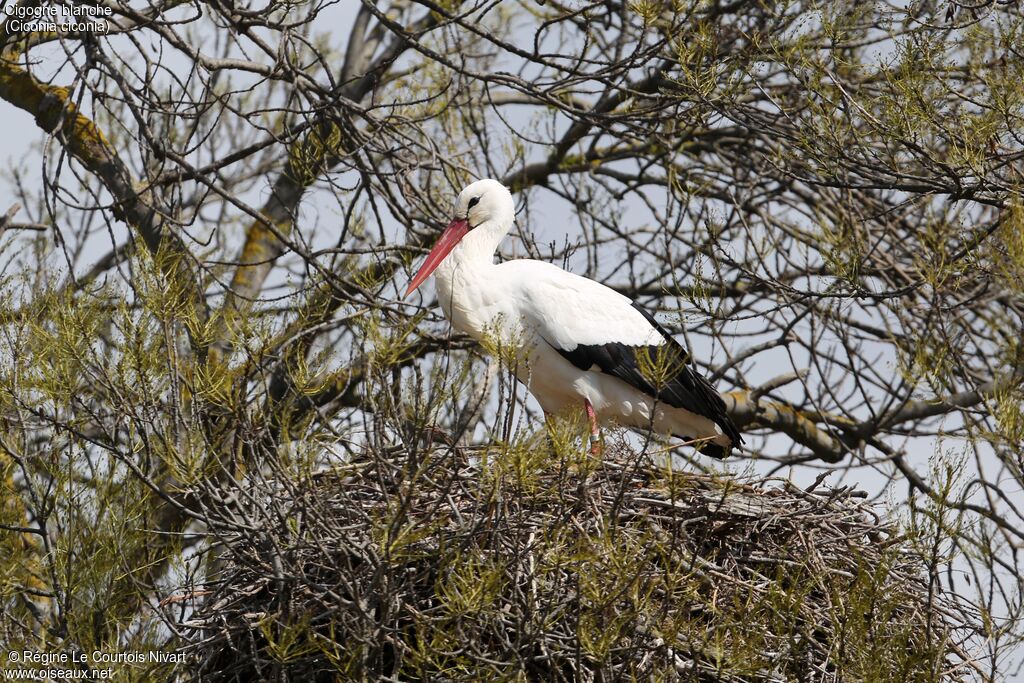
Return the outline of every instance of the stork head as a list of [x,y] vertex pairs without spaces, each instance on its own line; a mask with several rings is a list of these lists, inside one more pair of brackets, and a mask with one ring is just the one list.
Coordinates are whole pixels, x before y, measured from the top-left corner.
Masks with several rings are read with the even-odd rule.
[[492,255],[498,243],[511,227],[514,220],[514,204],[510,191],[498,181],[491,179],[483,179],[466,186],[456,198],[454,214],[451,221],[410,283],[405,296],[410,294],[423,283],[457,245],[465,239],[479,241],[482,248],[489,248]]

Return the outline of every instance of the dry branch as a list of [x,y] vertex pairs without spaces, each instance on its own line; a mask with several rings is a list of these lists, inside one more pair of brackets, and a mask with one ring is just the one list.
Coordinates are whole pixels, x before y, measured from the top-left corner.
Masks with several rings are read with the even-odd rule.
[[966,665],[965,643],[973,633],[973,618],[929,592],[929,572],[914,546],[852,488],[795,487],[785,482],[751,482],[650,468],[628,450],[603,461],[548,458],[538,464],[525,453],[393,450],[300,480],[255,481],[247,509],[232,512],[264,527],[262,535],[230,534],[227,516],[222,537],[233,558],[212,592],[184,625],[203,680],[273,679],[278,680],[498,680],[524,676],[530,680],[732,680],[736,681],[959,680]]

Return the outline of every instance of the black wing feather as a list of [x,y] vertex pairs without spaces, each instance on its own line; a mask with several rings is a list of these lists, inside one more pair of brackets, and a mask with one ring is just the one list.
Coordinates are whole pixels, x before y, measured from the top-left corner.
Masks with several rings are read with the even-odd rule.
[[[665,344],[657,346],[632,346],[614,342],[598,345],[578,345],[570,351],[554,346],[555,350],[579,369],[588,370],[596,366],[603,372],[618,378],[648,395],[673,407],[684,409],[712,420],[735,445],[743,444],[743,438],[727,414],[725,404],[720,395],[705,378],[695,372],[689,364],[690,357],[686,350],[663,328],[649,312],[633,301],[632,306],[641,313],[665,340]],[[656,386],[641,368],[650,364],[650,360],[645,361],[643,353],[647,358],[665,362],[666,378]],[[723,450],[712,443],[703,448],[709,455],[724,456],[724,452],[719,455],[713,452]]]

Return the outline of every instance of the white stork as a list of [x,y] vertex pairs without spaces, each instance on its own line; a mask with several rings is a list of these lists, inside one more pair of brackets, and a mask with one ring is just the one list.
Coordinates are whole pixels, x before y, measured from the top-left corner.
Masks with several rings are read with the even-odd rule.
[[650,314],[627,297],[595,281],[569,273],[549,263],[523,259],[494,264],[495,250],[514,224],[514,202],[508,189],[493,179],[484,179],[466,186],[457,198],[455,215],[408,286],[406,298],[434,273],[439,303],[453,327],[479,341],[489,334],[515,353],[517,378],[529,388],[547,415],[585,409],[590,424],[593,452],[599,452],[600,424],[612,423],[690,441],[703,453],[720,459],[744,441],[727,414],[722,398],[707,381],[689,366],[689,354]]

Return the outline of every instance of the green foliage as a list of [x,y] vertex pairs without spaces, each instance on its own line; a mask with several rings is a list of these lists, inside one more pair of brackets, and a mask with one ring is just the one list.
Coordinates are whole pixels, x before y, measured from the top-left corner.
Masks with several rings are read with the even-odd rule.
[[[573,680],[609,676],[670,681],[688,671],[699,680],[798,680],[824,670],[834,680],[893,681],[943,681],[958,664],[949,640],[965,626],[946,609],[944,597],[927,591],[924,530],[911,526],[901,535],[844,492],[755,487],[730,479],[650,470],[628,451],[612,454],[584,471],[550,450],[546,464],[524,481],[479,452],[481,471],[459,472],[449,466],[453,453],[443,450],[421,455],[415,470],[409,470],[409,453],[386,456],[369,452],[294,492],[300,499],[274,498],[274,505],[316,511],[299,535],[275,526],[266,530],[283,551],[281,570],[292,579],[285,586],[245,558],[261,546],[238,546],[233,589],[221,602],[201,608],[197,623],[230,624],[231,635],[218,632],[189,650],[195,657],[219,663],[224,676],[267,674],[257,658],[231,656],[229,643],[261,633],[279,674],[294,680],[329,671],[347,681],[384,676],[457,680]],[[350,523],[368,514],[378,516],[368,545],[366,528]],[[245,625],[257,605],[268,614]],[[280,654],[283,632],[294,659]]]
[[[13,282],[5,292],[22,307],[19,315],[12,315],[0,340],[0,355],[8,360],[0,374],[0,395],[5,417],[0,434],[3,524],[28,531],[2,534],[0,599],[11,620],[3,621],[2,639],[6,648],[50,652],[144,652],[166,648],[166,633],[160,630],[160,619],[143,610],[169,563],[184,551],[178,535],[166,527],[168,513],[151,482],[162,481],[167,495],[210,476],[207,446],[183,409],[196,393],[210,394],[176,374],[179,359],[171,323],[186,310],[174,304],[175,292],[149,289],[140,277],[141,306],[129,306],[113,287],[96,289],[91,297],[74,297],[68,291],[31,289]],[[163,680],[174,665],[144,662],[120,670],[124,680]]]
[[[1015,4],[635,1],[612,13],[602,3],[365,3],[349,35],[320,4],[288,0],[259,10],[197,12],[174,0],[164,14],[125,27],[129,39],[60,35],[65,64],[54,74],[45,35],[14,37],[0,63],[0,98],[28,112],[47,135],[44,182],[33,189],[17,174],[10,186],[38,226],[0,225],[0,640],[13,648],[120,651],[186,647],[209,668],[127,667],[118,675],[143,680],[240,670],[270,678],[625,679],[942,680],[961,660],[950,633],[968,633],[971,616],[942,608],[937,569],[963,562],[998,586],[1000,563],[1015,567],[1021,541],[1018,507],[1024,427],[1020,335],[1024,272],[1021,142],[1024,137],[1024,21]],[[802,379],[769,390],[778,422],[754,400],[741,425],[759,462],[804,463],[822,434],[835,468],[896,468],[891,484],[916,491],[899,536],[840,490],[832,500],[718,478],[657,472],[628,448],[598,459],[585,452],[583,415],[534,424],[508,372],[524,361],[502,333],[471,347],[427,309],[392,296],[450,211],[450,188],[482,174],[503,178],[516,192],[520,235],[581,243],[550,254],[668,312],[686,298],[699,314],[677,318],[697,356],[747,397],[779,360]],[[1020,642],[1020,621],[1002,620],[998,609],[1020,612],[1019,581],[1017,590],[980,596],[986,643]],[[936,439],[975,458],[976,487],[944,455],[926,475],[915,471]],[[641,374],[657,390],[689,359],[657,353],[640,357]],[[91,250],[106,235],[114,252],[81,282],[69,277],[102,257]],[[161,59],[164,53],[196,58],[185,79]],[[584,235],[550,221],[549,206],[579,219]]]

